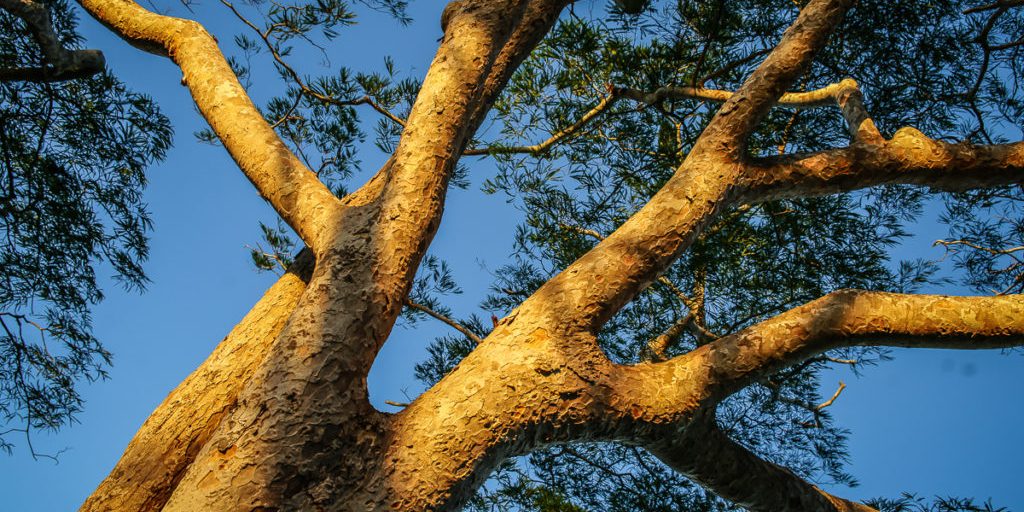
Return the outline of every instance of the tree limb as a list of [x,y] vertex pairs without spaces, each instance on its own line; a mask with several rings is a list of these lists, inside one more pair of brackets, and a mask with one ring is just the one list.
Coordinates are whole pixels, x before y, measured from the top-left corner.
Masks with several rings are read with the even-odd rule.
[[182,70],[184,84],[188,87],[199,110],[240,168],[262,195],[315,253],[322,249],[325,231],[334,231],[341,206],[333,194],[284,144],[253,104],[219,49],[215,39],[196,22],[152,13],[130,0],[81,0],[81,5],[93,16],[131,44],[153,53],[170,57]]
[[724,152],[735,160],[741,159],[747,139],[770,109],[810,63],[815,53],[824,46],[833,29],[839,24],[848,9],[855,3],[851,0],[822,0],[809,2],[801,11],[797,19],[785,32],[782,39],[765,60],[745,82],[736,93],[727,100],[695,143],[692,153],[700,154]]
[[1011,7],[1024,5],[1024,0],[998,0],[998,1],[983,5],[970,8],[963,11],[963,14],[972,14],[1007,7]]
[[614,390],[610,399],[613,408],[635,428],[670,425],[685,426],[699,411],[708,409],[736,391],[763,380],[782,369],[796,365],[836,348],[855,346],[875,346],[960,349],[990,349],[1024,345],[1024,294],[987,297],[961,297],[901,294],[855,290],[844,290],[835,292],[661,363],[617,367],[617,373],[610,381]]
[[289,315],[305,290],[315,263],[311,251],[303,250],[294,259],[287,273],[279,278],[245,316],[218,345],[204,362],[170,393],[140,428],[111,472],[81,507],[81,511],[141,510],[161,510],[187,469],[224,419],[235,406],[239,394],[265,359],[279,333],[283,330]]
[[104,68],[105,62],[103,54],[98,50],[68,50],[63,47],[50,21],[50,11],[47,5],[39,0],[0,0],[0,7],[25,22],[33,38],[39,46],[46,60],[42,67],[0,69],[0,82],[13,81],[53,82],[85,77],[101,72]]
[[1024,344],[1024,294],[989,297],[961,297],[900,294],[854,290],[844,290],[835,292],[734,334],[720,339],[673,360],[702,375],[702,397],[714,402],[782,368],[795,364],[831,349],[849,346],[879,346],[925,348],[968,349],[1004,348]]
[[754,160],[748,166],[745,199],[752,202],[830,194],[885,184],[913,184],[927,186],[934,190],[960,191],[975,188],[999,186],[1024,182],[1024,142],[996,145],[951,144],[931,139],[913,128],[902,128],[889,140],[876,144],[857,142],[848,147],[812,153]]
[[738,164],[744,140],[762,116],[797,76],[853,2],[849,0],[815,0],[807,5],[772,53],[737,93],[728,100],[698,140],[693,150],[666,185],[639,211],[598,245],[545,284],[519,307],[519,313],[566,332],[583,330],[594,332],[641,290],[653,282],[720,212],[740,199],[741,174],[745,169]]
[[549,138],[539,143],[528,146],[493,146],[482,148],[473,148],[465,150],[462,155],[483,155],[525,153],[536,155],[543,153],[552,146],[575,134],[601,114],[609,109],[620,97],[616,89],[609,87],[609,94],[602,98],[600,102],[573,124],[552,134]]
[[785,468],[764,460],[731,439],[716,426],[710,417],[690,425],[682,435],[649,443],[647,447],[653,454],[669,466],[693,479],[718,495],[754,512],[877,512],[871,507],[836,497],[807,482]]

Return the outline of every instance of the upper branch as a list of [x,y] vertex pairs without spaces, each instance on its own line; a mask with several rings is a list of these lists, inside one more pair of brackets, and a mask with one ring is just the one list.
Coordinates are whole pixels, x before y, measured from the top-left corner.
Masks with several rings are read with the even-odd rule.
[[764,61],[745,82],[736,93],[727,100],[694,145],[693,153],[724,152],[735,160],[740,158],[745,148],[746,140],[769,110],[810,63],[815,53],[824,46],[833,29],[838,25],[845,13],[855,2],[851,0],[816,0],[807,4],[794,23],[785,32],[780,42]]
[[813,0],[803,11],[778,46],[754,75],[722,108],[675,174],[647,205],[598,245],[544,285],[520,307],[519,314],[566,332],[580,329],[595,331],[641,290],[657,278],[722,210],[732,205],[742,196],[742,168],[728,140],[743,140],[759,116],[777,100],[817,49],[852,1],[848,0]]
[[22,81],[45,82],[59,81],[90,76],[103,70],[105,62],[103,54],[97,50],[68,50],[63,47],[50,21],[50,10],[46,4],[38,0],[0,0],[0,7],[25,22],[33,38],[39,46],[46,60],[43,67],[0,69],[0,81]]
[[494,146],[482,148],[471,148],[463,152],[464,155],[483,155],[525,153],[536,155],[545,152],[552,146],[576,134],[596,118],[611,107],[621,96],[614,88],[609,87],[609,94],[602,98],[597,105],[587,112],[578,120],[571,125],[554,133],[550,137],[539,143],[528,146]]
[[953,144],[932,140],[913,128],[905,128],[898,131],[891,140],[874,143],[857,142],[849,147],[807,154],[760,159],[748,164],[746,200],[758,202],[790,197],[803,197],[847,191],[884,184],[909,184],[924,185],[937,190],[958,191],[967,189],[1024,183],[1024,141],[1013,144],[978,146],[963,143]]
[[[863,139],[871,141],[878,141],[880,136],[863,103],[863,97],[858,85],[853,79],[848,78],[839,82],[811,91],[785,93],[774,102],[774,105],[800,109],[821,107],[835,104],[840,107],[847,122],[850,134],[855,139]],[[665,86],[650,92],[627,88],[621,89],[614,89],[614,93],[626,98],[649,105],[657,104],[669,99],[693,99],[714,102],[726,102],[738,94],[730,91],[712,89],[696,86]]]
[[[329,250],[329,256],[340,262],[348,262],[355,253],[365,267],[350,278],[369,291],[381,308],[365,310],[357,324],[371,334],[350,338],[357,341],[349,361],[367,371],[387,337],[405,301],[418,267],[440,223],[449,180],[463,149],[515,68],[547,33],[567,0],[462,0],[450,4],[445,10],[445,34],[413,105],[394,155],[379,175],[351,195],[367,206],[361,217],[339,231]],[[332,291],[332,299],[343,303],[350,294],[349,289]],[[350,265],[338,265],[338,272],[351,272]]]
[[413,106],[395,153],[389,177],[381,193],[379,230],[388,232],[396,254],[389,255],[388,261],[395,264],[388,272],[410,283],[414,272],[440,221],[448,180],[468,140],[476,130],[511,74],[551,27],[567,0],[510,0],[503,2],[452,2],[445,10],[445,35]]
[[268,124],[250,99],[219,49],[215,39],[196,22],[152,13],[130,0],[81,0],[82,6],[94,17],[130,43],[152,53],[169,56],[183,71],[183,83],[187,85],[199,110],[242,171],[278,213],[315,252],[321,249],[324,230],[333,228],[334,223],[327,221],[337,216],[340,206],[337,199],[323,183],[297,159]]

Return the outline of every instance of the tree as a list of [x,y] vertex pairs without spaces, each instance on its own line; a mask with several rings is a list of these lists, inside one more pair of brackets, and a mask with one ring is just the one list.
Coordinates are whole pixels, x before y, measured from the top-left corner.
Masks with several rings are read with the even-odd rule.
[[31,429],[55,430],[73,420],[82,402],[75,382],[103,377],[111,356],[90,330],[90,307],[104,297],[96,281],[96,263],[106,261],[127,288],[140,288],[147,282],[141,266],[148,252],[146,233],[151,222],[141,197],[145,166],[162,158],[170,143],[170,123],[147,96],[132,92],[103,68],[103,55],[97,50],[81,50],[72,9],[64,2],[5,1],[0,4],[0,233],[0,342],[0,415],[6,428],[0,436],[0,447],[11,452],[14,432],[23,433],[28,440]]
[[[201,367],[148,419],[114,471],[85,505],[84,509],[452,509],[465,504],[484,479],[508,456],[585,442],[608,441],[641,448],[718,495],[749,508],[765,510],[872,510],[824,493],[794,473],[762,458],[715,422],[733,397],[779,388],[772,404],[792,399],[807,371],[850,346],[893,346],[969,348],[1011,347],[1022,343],[1024,304],[1019,296],[951,297],[835,288],[844,283],[803,283],[784,312],[750,310],[748,317],[722,318],[741,310],[692,302],[707,282],[696,269],[714,264],[713,238],[733,226],[787,227],[769,222],[792,205],[804,219],[851,210],[851,205],[799,200],[882,185],[927,186],[936,190],[994,189],[1020,183],[1024,149],[1021,144],[948,143],[905,127],[886,139],[868,115],[859,87],[851,79],[819,84],[811,61],[830,62],[826,41],[853,3],[845,0],[813,0],[769,52],[745,46],[761,62],[735,93],[704,88],[706,81],[645,90],[612,84],[597,107],[577,117],[568,103],[558,115],[573,119],[536,147],[469,148],[472,136],[511,79],[502,108],[511,108],[541,61],[533,60],[516,79],[512,76],[555,23],[567,1],[451,2],[441,19],[446,34],[406,119],[392,158],[368,183],[339,199],[303,162],[295,141],[320,142],[275,132],[290,116],[266,116],[254,106],[212,37],[194,22],[153,14],[129,1],[85,0],[85,9],[141,49],[169,55],[182,68],[184,80],[215,136],[308,248]],[[614,132],[573,139],[596,120],[624,99],[652,105],[644,115],[667,115],[657,141],[680,154],[670,176],[625,176],[639,189],[647,177],[652,196],[636,213],[565,226],[538,213],[537,234],[561,227],[565,244],[582,253],[556,274],[533,287],[537,272],[508,273],[516,308],[489,329],[459,322],[472,346],[451,371],[447,355],[421,373],[444,377],[396,415],[377,412],[367,401],[365,373],[407,303],[461,154],[538,154],[554,143],[585,148],[559,157],[577,166],[593,141],[617,142]],[[773,125],[772,106],[814,107],[835,102],[842,108],[852,140],[847,146],[801,153],[767,156],[765,133],[796,126],[816,136],[816,125]],[[650,284],[686,298],[688,311],[636,355],[611,351],[606,326],[628,325],[632,300],[657,300]],[[684,130],[664,101],[683,98],[722,102],[692,143],[671,144]],[[294,108],[310,109],[334,96],[295,73]],[[276,12],[296,23],[344,19],[333,3]],[[703,59],[728,73],[745,69],[749,55],[715,55]],[[1010,22],[1016,1],[987,6],[992,26]],[[534,169],[529,183],[511,175],[495,189],[543,185],[544,173]],[[563,499],[557,489],[524,489],[554,507]],[[786,9],[756,29],[776,37]],[[749,260],[740,260],[733,275],[708,274],[719,280],[748,276]],[[765,297],[750,294],[727,298],[730,304],[764,303]],[[753,22],[710,12],[707,17],[727,26]],[[1019,45],[985,42],[986,67],[997,45],[1014,52]],[[754,209],[755,223],[720,224]],[[1014,249],[986,242],[971,244],[1011,256]],[[1013,114],[1015,96],[1003,90],[1000,107]],[[997,73],[982,69],[980,84],[1001,83]],[[547,250],[542,237],[524,229],[523,239]],[[673,282],[685,268],[693,285],[681,288]],[[810,90],[783,94],[805,76]],[[820,264],[850,263],[836,251]],[[276,59],[286,53],[271,39],[266,45]],[[805,295],[819,289],[829,293],[801,305]],[[700,319],[707,311],[733,328]],[[850,268],[847,273],[870,285],[873,279]],[[894,203],[908,196],[905,188],[897,188]]]

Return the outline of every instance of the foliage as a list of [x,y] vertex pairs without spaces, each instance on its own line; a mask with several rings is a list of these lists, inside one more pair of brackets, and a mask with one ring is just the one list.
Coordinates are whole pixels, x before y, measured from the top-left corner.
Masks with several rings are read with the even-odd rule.
[[[141,265],[147,254],[147,233],[151,224],[142,197],[146,166],[164,157],[171,137],[170,124],[148,97],[131,91],[106,71],[88,78],[52,83],[0,82],[0,283],[0,417],[9,428],[0,439],[0,446],[11,451],[10,434],[36,429],[56,429],[72,421],[83,404],[76,383],[103,377],[111,356],[90,331],[90,308],[104,297],[97,283],[97,270],[108,268],[126,288],[141,288],[147,281]],[[20,20],[0,11],[0,68],[40,66],[43,57]],[[79,48],[75,18],[66,2],[50,2],[54,27],[66,48]]]

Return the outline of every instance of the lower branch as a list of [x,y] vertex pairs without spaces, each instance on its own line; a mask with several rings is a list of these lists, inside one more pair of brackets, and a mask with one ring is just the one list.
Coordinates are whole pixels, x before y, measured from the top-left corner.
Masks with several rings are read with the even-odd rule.
[[636,422],[629,428],[635,431],[687,425],[698,411],[712,407],[730,394],[765,379],[779,370],[796,365],[832,349],[849,346],[891,346],[918,348],[978,349],[1001,348],[1024,345],[1024,294],[987,297],[959,297],[900,294],[843,289],[735,333],[718,339],[666,362],[618,366],[611,380],[610,403]]
[[699,348],[668,363],[686,366],[690,372],[702,374],[704,381],[703,398],[714,402],[775,372],[831,349],[847,346],[885,346],[919,348],[973,349],[1005,348],[1024,344],[1024,294],[988,297],[961,297],[901,294],[843,289]]
[[878,512],[871,507],[836,497],[809,483],[785,468],[764,460],[731,439],[716,426],[713,420],[705,418],[689,426],[685,432],[674,439],[661,440],[648,444],[647,448],[664,463],[696,481],[716,494],[752,511],[775,512]]

